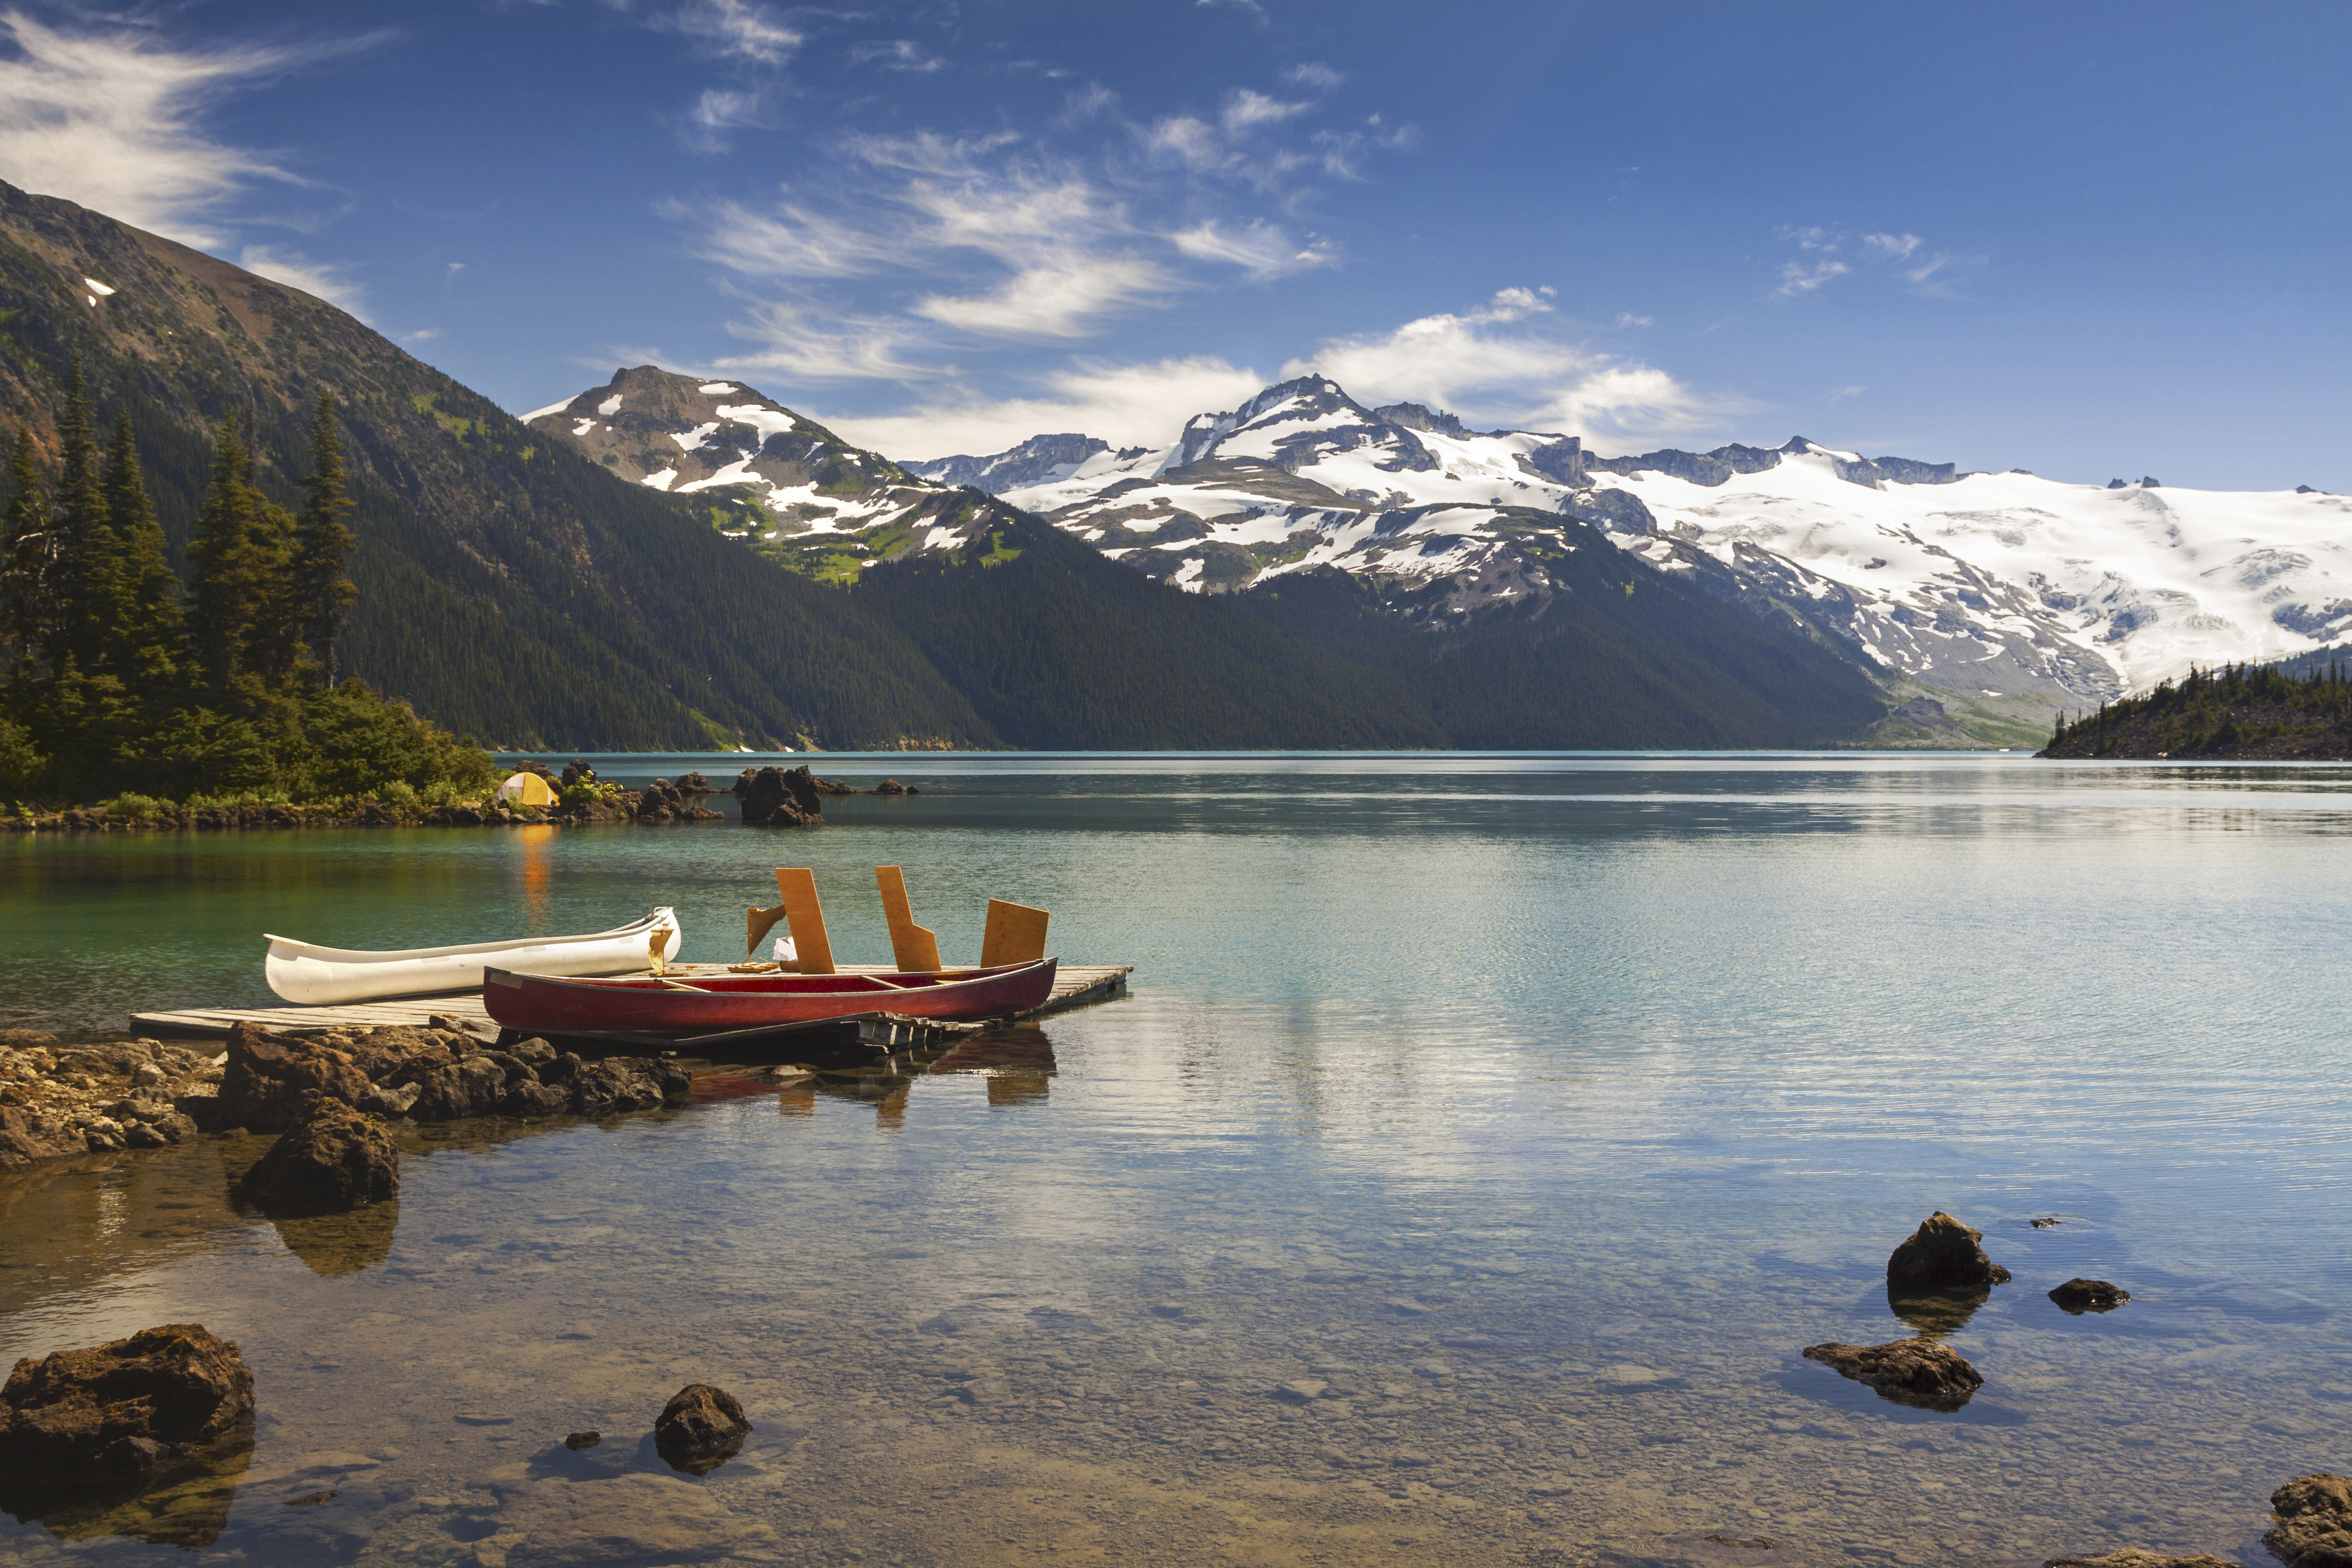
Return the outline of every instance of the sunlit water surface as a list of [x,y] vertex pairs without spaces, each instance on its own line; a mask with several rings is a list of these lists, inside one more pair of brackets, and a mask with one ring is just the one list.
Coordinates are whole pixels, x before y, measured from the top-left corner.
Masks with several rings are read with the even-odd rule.
[[[725,960],[776,863],[814,865],[843,957],[887,956],[869,868],[895,862],[950,955],[974,952],[988,895],[1047,906],[1066,960],[1137,964],[1129,996],[1009,1032],[910,1082],[782,1093],[717,1077],[694,1108],[593,1125],[464,1124],[414,1131],[397,1207],[281,1226],[235,1213],[225,1194],[257,1141],[107,1157],[0,1183],[0,1357],[195,1320],[238,1342],[259,1383],[260,1435],[247,1468],[95,1521],[0,1524],[0,1558],[138,1561],[214,1556],[250,1563],[1077,1562],[1575,1563],[1718,1535],[1772,1547],[1693,1546],[1774,1564],[2003,1563],[2130,1545],[2259,1558],[2268,1491],[2303,1470],[2352,1468],[2347,1179],[2352,773],[2336,768],[2092,767],[1995,757],[823,758],[823,773],[918,783],[919,797],[836,802],[823,830],[602,828],[0,840],[0,1024],[116,1029],[129,1008],[261,1000],[258,931],[374,948],[600,927],[673,903],[693,959]],[[1797,1355],[1808,1343],[1897,1338],[1881,1279],[1892,1245],[1938,1206],[1979,1226],[2016,1279],[1948,1338],[1988,1379],[1957,1415],[1897,1406]],[[642,1439],[669,1394],[698,1379],[733,1390],[759,1427],[744,1455],[702,1480],[671,1476]],[[2042,1293],[2075,1274],[2123,1284],[2134,1300],[2106,1317],[2066,1317]],[[603,761],[609,777],[740,765],[704,757]]]

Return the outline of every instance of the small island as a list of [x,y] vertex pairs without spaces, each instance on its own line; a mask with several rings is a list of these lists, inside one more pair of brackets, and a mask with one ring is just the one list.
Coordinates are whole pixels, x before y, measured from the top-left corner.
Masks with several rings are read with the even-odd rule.
[[2050,742],[2038,755],[2056,759],[2308,761],[2352,760],[2352,660],[2312,658],[2286,666],[2228,666],[2213,671],[2192,670],[2179,683],[2168,681],[2142,696],[2105,705],[2070,722],[2062,719]]

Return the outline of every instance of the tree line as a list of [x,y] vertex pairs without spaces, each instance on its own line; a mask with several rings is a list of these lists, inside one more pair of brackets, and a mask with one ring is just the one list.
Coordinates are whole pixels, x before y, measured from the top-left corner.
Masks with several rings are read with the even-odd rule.
[[257,483],[256,458],[233,415],[218,426],[207,483],[187,552],[192,572],[183,584],[146,487],[131,413],[121,406],[101,444],[78,360],[58,413],[55,482],[49,480],[29,424],[15,432],[0,543],[0,792],[57,800],[121,791],[183,799],[231,794],[304,800],[362,795],[399,781],[413,789],[478,786],[490,774],[488,756],[340,672],[337,647],[358,595],[346,568],[356,538],[344,518],[352,506],[333,398],[321,391],[310,421],[310,468],[297,511],[274,503]]

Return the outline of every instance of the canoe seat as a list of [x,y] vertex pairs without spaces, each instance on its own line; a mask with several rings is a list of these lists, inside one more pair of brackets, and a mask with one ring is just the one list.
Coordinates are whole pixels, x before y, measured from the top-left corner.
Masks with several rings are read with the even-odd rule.
[[982,968],[1034,962],[1045,958],[1049,911],[991,898],[987,906],[981,964]]
[[799,962],[800,972],[804,974],[833,974],[835,970],[812,868],[777,868],[775,872],[785,913]]
[[942,968],[935,933],[914,922],[901,869],[898,866],[877,866],[875,872],[889,931],[895,965],[899,972],[919,973],[937,972]]

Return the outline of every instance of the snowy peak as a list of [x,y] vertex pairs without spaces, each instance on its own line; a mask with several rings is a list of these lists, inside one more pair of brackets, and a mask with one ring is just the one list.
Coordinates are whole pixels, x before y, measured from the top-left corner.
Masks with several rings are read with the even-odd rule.
[[525,417],[530,426],[575,447],[625,479],[693,502],[719,530],[812,575],[845,584],[881,560],[963,548],[984,519],[954,486],[923,478],[879,455],[854,447],[825,428],[738,381],[695,378],[649,365],[619,370],[609,383]]
[[525,423],[567,440],[625,478],[675,495],[737,486],[765,492],[771,504],[786,505],[926,483],[893,463],[849,445],[833,433],[739,382],[702,380],[647,365],[616,371],[610,383],[527,416]]
[[982,489],[992,494],[1069,478],[1093,457],[1109,450],[1108,444],[1098,438],[1076,433],[1035,436],[1008,450],[987,457],[959,456],[907,464],[908,471],[937,483]]

